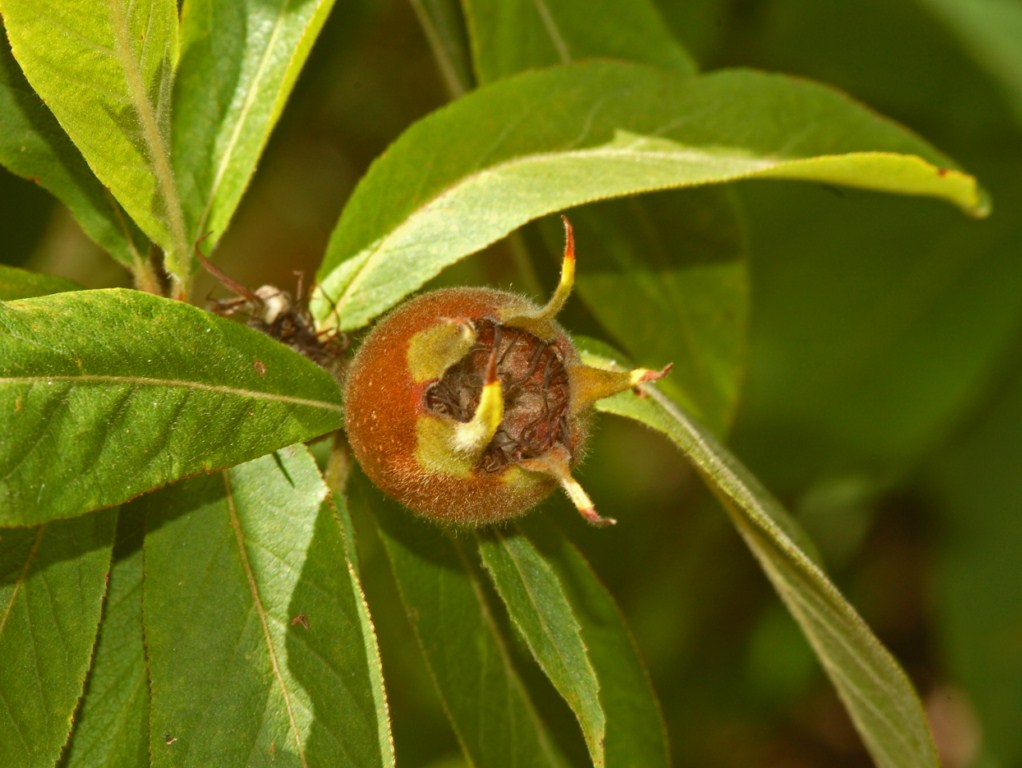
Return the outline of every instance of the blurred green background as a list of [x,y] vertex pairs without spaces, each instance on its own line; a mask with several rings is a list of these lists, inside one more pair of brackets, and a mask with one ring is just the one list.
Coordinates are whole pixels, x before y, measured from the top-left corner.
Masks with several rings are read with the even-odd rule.
[[[946,766],[1022,766],[1022,206],[1022,3],[1007,0],[688,0],[659,0],[660,12],[705,70],[743,65],[804,76],[834,85],[921,134],[980,178],[994,198],[993,216],[973,222],[942,203],[806,185],[760,182],[737,185],[747,224],[752,305],[743,393],[728,444],[802,521],[819,545],[835,580],[905,667],[923,695]],[[561,499],[544,508],[578,542],[617,597],[649,665],[679,766],[858,766],[871,764],[810,651],[732,528],[665,442],[631,424],[603,421],[581,478],[601,507],[622,521],[614,531],[587,530]],[[245,284],[295,285],[295,269],[313,274],[344,201],[373,158],[410,123],[448,99],[412,6],[403,0],[360,0],[337,5],[217,257],[221,267]],[[457,764],[456,748],[373,540],[364,537],[366,585],[380,637],[399,759],[408,765]],[[45,192],[0,170],[1,261],[74,278],[89,288],[127,283],[127,275],[88,241]],[[451,269],[438,282],[482,282],[535,290],[512,249],[499,245]],[[577,306],[567,322],[576,332],[601,333]],[[538,257],[532,272],[548,285],[556,277],[550,262]]]

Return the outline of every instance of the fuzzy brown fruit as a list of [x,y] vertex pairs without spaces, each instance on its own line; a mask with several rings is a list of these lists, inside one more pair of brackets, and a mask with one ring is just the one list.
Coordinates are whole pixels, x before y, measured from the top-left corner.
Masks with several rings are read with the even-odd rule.
[[346,428],[355,457],[367,475],[385,493],[416,512],[444,524],[477,525],[498,522],[523,514],[561,485],[586,519],[597,525],[614,523],[596,514],[590,499],[569,472],[582,456],[594,400],[661,378],[670,369],[622,371],[583,366],[574,344],[554,318],[570,294],[574,272],[574,246],[571,225],[564,218],[567,236],[560,286],[549,303],[543,308],[518,295],[486,288],[441,289],[410,300],[380,321],[364,341],[351,365],[345,388]]

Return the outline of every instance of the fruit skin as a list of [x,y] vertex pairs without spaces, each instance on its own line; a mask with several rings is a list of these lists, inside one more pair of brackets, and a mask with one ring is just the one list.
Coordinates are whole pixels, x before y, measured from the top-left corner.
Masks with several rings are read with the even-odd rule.
[[[500,323],[510,317],[539,314],[541,308],[519,295],[487,288],[448,288],[424,294],[401,306],[379,322],[364,341],[351,364],[345,387],[346,428],[353,453],[367,476],[388,495],[414,511],[437,522],[456,525],[481,525],[503,521],[527,512],[559,486],[557,478],[513,464],[493,473],[476,468],[447,470],[440,462],[424,458],[419,446],[423,420],[445,420],[425,407],[426,390],[441,376],[448,360],[430,377],[417,382],[410,365],[410,345],[420,332],[455,322],[488,320]],[[572,464],[580,457],[588,431],[588,409],[583,413],[569,415],[566,445]],[[578,366],[578,354],[566,333],[551,320],[547,341],[556,346],[567,367]]]

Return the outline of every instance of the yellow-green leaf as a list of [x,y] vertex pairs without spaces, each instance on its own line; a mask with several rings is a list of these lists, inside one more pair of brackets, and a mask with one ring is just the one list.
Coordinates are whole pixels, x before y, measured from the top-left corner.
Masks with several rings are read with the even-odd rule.
[[494,241],[533,218],[598,199],[751,178],[783,178],[832,183],[946,199],[968,212],[983,215],[989,204],[973,178],[954,168],[950,159],[911,134],[833,90],[804,81],[750,71],[724,71],[694,78],[649,66],[609,62],[592,62],[524,73],[481,88],[414,125],[376,162],[353,194],[333,234],[319,276],[323,293],[313,307],[319,317],[337,316],[343,328],[360,328],[447,266]]

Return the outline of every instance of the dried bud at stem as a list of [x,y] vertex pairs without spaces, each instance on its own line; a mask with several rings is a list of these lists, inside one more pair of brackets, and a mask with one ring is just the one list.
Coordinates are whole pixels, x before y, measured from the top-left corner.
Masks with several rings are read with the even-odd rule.
[[246,318],[248,326],[272,337],[312,360],[340,379],[345,361],[344,354],[348,348],[348,336],[335,329],[318,329],[302,297],[302,280],[299,272],[297,302],[293,301],[289,293],[271,285],[264,285],[253,291],[233,279],[206,258],[199,249],[200,240],[195,247],[195,254],[200,264],[224,286],[236,294],[234,298],[215,301],[211,307],[212,311],[223,316],[239,315]]

